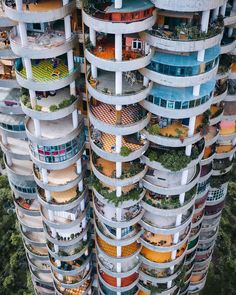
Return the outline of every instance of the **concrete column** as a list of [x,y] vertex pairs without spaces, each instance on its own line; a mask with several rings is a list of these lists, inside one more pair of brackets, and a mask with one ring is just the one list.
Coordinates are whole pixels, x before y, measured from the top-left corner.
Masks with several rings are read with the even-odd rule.
[[118,9],[122,8],[122,2],[124,1],[120,0],[115,0],[115,8]]
[[185,170],[182,172],[181,185],[186,185],[188,180],[188,170]]
[[85,210],[85,199],[83,199],[80,204],[80,208],[82,212]]
[[202,85],[195,85],[193,88],[193,95],[195,96],[199,96],[200,94],[200,86]]
[[52,221],[53,223],[54,219],[54,212],[52,210],[48,210],[48,217],[49,221]]
[[35,133],[36,137],[40,137],[41,136],[41,132],[40,121],[37,119],[33,119],[34,123]]
[[78,185],[79,192],[82,192],[84,188],[83,184],[83,180],[81,180]]
[[8,145],[8,139],[5,133],[6,132],[1,131],[3,132],[1,132],[2,140],[3,145]]
[[96,67],[93,65],[91,65],[91,72],[92,78],[97,79],[97,67]]
[[73,127],[75,130],[78,126],[78,114],[77,109],[72,112],[72,117]]
[[82,162],[81,158],[77,160],[76,165],[77,171],[76,169],[77,174],[80,174],[82,171]]
[[176,222],[176,227],[180,225],[181,225],[182,218],[182,214],[178,214],[180,215],[177,215]]
[[228,30],[228,37],[232,37],[234,28],[233,27],[229,27]]
[[179,232],[174,234],[173,243],[176,244],[179,242],[179,236],[180,236]]
[[219,8],[221,7],[216,7],[213,11],[212,18],[213,16],[213,20],[216,20],[218,18],[219,12]]
[[8,166],[11,167],[13,163],[12,164],[12,159],[10,155],[9,154],[9,153],[4,154],[6,155],[6,161]]
[[116,231],[116,236],[117,240],[120,240],[121,238],[121,228],[117,228]]
[[150,45],[149,44],[145,42],[145,55],[148,55],[150,51]]
[[90,27],[89,32],[90,41],[95,48],[96,46],[96,31]]
[[20,37],[22,46],[27,46],[28,44],[27,32],[25,23],[19,22],[18,25],[18,30]]
[[122,61],[122,34],[115,34],[115,57],[116,61]]
[[[75,68],[74,63],[73,51],[71,50],[67,52],[67,56],[68,68],[68,72],[71,73],[73,72]],[[75,81],[71,83],[70,86],[70,94],[75,96],[76,94],[76,92]]]
[[50,191],[46,190],[45,189],[45,194],[46,200],[47,202],[51,201],[51,196]]
[[[191,117],[189,121],[189,124],[188,137],[192,137],[194,134],[196,121],[196,117],[194,116],[195,117]],[[189,146],[186,146],[185,154],[188,156],[192,155],[191,154],[192,145],[187,145]]]
[[85,217],[82,221],[82,228],[85,229],[87,224],[87,221]]
[[204,49],[200,51],[199,51],[197,56],[197,60],[201,62],[203,62],[205,57],[205,50]]
[[225,16],[227,4],[226,3],[222,5],[220,9],[220,14],[223,16]]
[[115,87],[116,95],[121,95],[122,93],[122,81],[123,83],[122,78],[122,72],[116,72],[115,75]]
[[207,11],[203,11],[202,14],[201,27],[201,31],[203,32],[207,32],[208,30],[209,20],[210,14],[210,10],[205,10]]
[[18,11],[23,10],[23,1],[21,0],[15,0],[16,6],[16,8]]
[[41,171],[43,182],[45,184],[49,183],[48,182],[48,179],[47,170],[44,168],[42,168]]
[[232,10],[235,11],[236,9],[236,1],[234,0],[233,3]]
[[148,87],[149,82],[150,80],[146,77],[144,75],[143,80],[143,86]]

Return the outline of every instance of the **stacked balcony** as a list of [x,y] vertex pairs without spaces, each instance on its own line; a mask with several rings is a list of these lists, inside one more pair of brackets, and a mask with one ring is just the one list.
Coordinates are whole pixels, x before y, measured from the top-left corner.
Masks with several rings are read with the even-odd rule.
[[90,70],[87,75],[88,101],[88,111],[90,122],[91,165],[93,173],[93,205],[95,216],[95,235],[97,262],[98,285],[101,294],[138,294],[139,269],[140,265],[139,256],[142,245],[138,242],[142,232],[139,224],[144,212],[140,202],[145,194],[145,190],[140,183],[147,170],[145,163],[140,158],[147,150],[149,142],[141,135],[141,130],[147,126],[150,120],[150,114],[140,104],[146,97],[153,83],[146,83],[144,77],[137,71],[148,65],[153,55],[152,49],[140,37],[138,33],[151,27],[155,21],[154,6],[150,1],[139,2],[130,0],[128,1],[92,1],[84,7],[83,14],[85,26],[85,33],[89,33],[89,37],[85,44],[85,54]]
[[[38,210],[41,221],[41,227],[45,250],[49,257],[48,270],[52,276],[51,283],[55,288],[56,294],[86,294],[91,292],[91,249],[90,236],[88,192],[84,179],[85,171],[85,164],[82,159],[85,147],[85,141],[83,120],[78,109],[79,96],[76,89],[76,80],[79,74],[73,55],[73,50],[77,41],[76,34],[71,30],[74,20],[71,16],[75,9],[76,5],[75,1],[49,1],[45,0],[35,4],[31,3],[27,5],[21,1],[14,3],[6,1],[4,8],[8,17],[18,22],[17,30],[13,30],[10,36],[11,46],[14,53],[20,57],[16,61],[16,78],[18,83],[24,90],[21,96],[22,109],[28,117],[25,123],[25,130],[28,140],[28,148],[32,162],[31,167],[31,178],[35,180],[34,194],[38,199]],[[43,294],[44,290],[39,289],[39,294]]]

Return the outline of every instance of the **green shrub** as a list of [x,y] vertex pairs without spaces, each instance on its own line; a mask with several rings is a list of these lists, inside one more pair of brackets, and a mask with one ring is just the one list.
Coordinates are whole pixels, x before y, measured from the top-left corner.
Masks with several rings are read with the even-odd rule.
[[58,106],[59,110],[60,109],[70,106],[72,102],[71,99],[65,99],[67,100],[63,100]]
[[125,146],[122,146],[120,151],[120,155],[124,157],[128,156],[132,151],[131,149]]
[[42,110],[42,106],[38,105],[36,105],[35,108],[36,111],[41,111]]
[[147,128],[147,131],[152,135],[159,135],[160,133],[160,127],[157,123],[156,125],[152,125]]
[[50,112],[54,112],[58,110],[58,106],[54,104],[55,105],[51,105],[49,108]]
[[152,150],[151,149],[148,153],[148,157],[150,161],[157,161],[158,158],[157,153],[156,151]]

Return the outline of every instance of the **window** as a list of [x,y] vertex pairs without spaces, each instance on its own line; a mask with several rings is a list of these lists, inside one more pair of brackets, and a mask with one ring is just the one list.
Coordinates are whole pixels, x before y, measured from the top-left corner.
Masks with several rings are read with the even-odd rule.
[[142,48],[142,42],[139,40],[133,40],[132,43],[132,49],[135,50],[141,50]]

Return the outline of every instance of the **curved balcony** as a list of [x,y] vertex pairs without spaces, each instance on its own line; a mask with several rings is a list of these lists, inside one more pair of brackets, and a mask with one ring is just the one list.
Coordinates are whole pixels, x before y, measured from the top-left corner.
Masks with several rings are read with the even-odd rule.
[[41,232],[36,232],[29,230],[25,230],[24,226],[20,226],[20,231],[23,237],[23,238],[27,244],[38,247],[46,247],[46,241],[45,236],[43,231]]
[[79,294],[82,292],[83,295],[86,295],[90,293],[92,285],[92,281],[91,280],[87,280],[84,284],[79,287],[73,288],[62,287],[60,283],[55,283],[54,286],[56,290],[56,293],[60,295],[68,294],[68,292],[75,292]]
[[218,68],[219,46],[215,46],[215,47],[207,49],[205,53],[205,60],[202,62],[197,61],[197,53],[195,52],[187,56],[174,56],[174,57],[167,53],[156,53],[152,59],[151,63],[148,67],[139,70],[141,74],[153,81],[159,84],[167,86],[176,87],[191,87],[191,86],[203,84],[210,80],[214,79]]
[[138,81],[134,84],[132,86],[126,81],[124,75],[122,81],[123,89],[122,94],[115,94],[115,77],[114,73],[105,72],[102,74],[100,74],[96,80],[89,78],[91,74],[88,74],[87,79],[87,85],[88,91],[91,95],[93,97],[97,100],[107,104],[118,105],[125,105],[134,104],[139,102],[146,98],[152,87],[152,81],[147,86],[143,86],[143,83]]
[[216,88],[214,92],[214,96],[213,103],[220,103],[220,102],[225,100],[227,96],[228,90],[228,84],[227,82],[222,84],[220,84],[217,82],[216,81],[216,86],[215,86]]
[[236,41],[234,39],[230,42],[225,43],[227,44],[221,44],[221,54],[229,54],[234,50],[236,45]]
[[77,79],[79,75],[79,72],[77,68],[73,69],[70,73],[66,64],[60,59],[59,63],[55,69],[53,63],[50,59],[45,59],[38,62],[32,63],[32,70],[33,76],[31,79],[27,79],[26,70],[21,63],[16,68],[16,77],[17,81],[21,87],[26,88],[31,90],[40,91],[44,92],[45,91],[57,90],[65,87],[69,85]]
[[147,211],[158,216],[176,216],[182,213],[183,212],[185,212],[191,208],[195,202],[196,192],[196,186],[189,191],[185,193],[185,199],[183,203],[180,203],[179,199],[179,195],[174,195],[170,196],[169,195],[167,199],[165,196],[154,196],[156,195],[150,192],[147,192],[141,203],[143,208]]
[[[150,1],[145,3],[146,9],[143,5],[143,3],[132,1],[128,1],[131,3],[127,3],[127,6],[122,7],[121,13],[115,9],[111,6],[107,8],[109,9],[107,13],[103,11],[95,9],[95,14],[92,16],[85,11],[82,12],[84,23],[89,27],[96,31],[111,34],[130,34],[140,32],[144,30],[148,29],[153,26],[156,20],[156,14]],[[128,20],[126,19],[122,22],[121,16],[123,11],[124,15],[129,12],[130,15],[130,10],[129,5],[132,5],[133,10],[138,12],[146,10],[148,12],[146,17],[140,15],[140,19],[133,19],[131,16]],[[119,20],[117,21],[109,18],[109,14],[115,13],[117,11],[119,15]],[[108,14],[108,19],[106,18]]]
[[152,57],[153,57],[154,52],[152,49],[146,56],[145,54],[139,58],[138,54],[137,57],[132,59],[127,60],[117,61],[115,59],[115,55],[112,59],[107,59],[99,57],[98,52],[96,55],[96,51],[90,51],[86,48],[85,53],[86,59],[94,66],[95,66],[101,69],[113,72],[119,72],[117,71],[123,72],[127,71],[128,68],[130,72],[131,71],[137,70],[144,67],[145,67],[149,64]]
[[11,157],[18,160],[26,160],[26,161],[30,160],[29,152],[28,143],[27,141],[22,140],[12,137],[8,137],[7,140],[8,143],[5,145],[2,140],[1,138],[0,140],[1,148],[4,153],[10,154]]
[[6,160],[6,156],[4,156],[4,164],[5,164],[8,176],[11,182],[18,183],[27,183],[28,181],[31,182],[33,181],[32,168],[33,170],[32,162],[28,160],[23,161],[21,160],[15,159],[11,159],[13,165],[9,166]]
[[48,171],[48,183],[44,183],[42,175],[38,168],[34,166],[33,168],[34,178],[38,186],[39,186],[43,189],[50,190],[48,191],[55,192],[62,192],[70,189],[74,187],[78,184],[78,182],[82,180],[83,176],[82,174],[79,175],[77,174],[75,164],[64,169],[58,170],[54,170]]
[[224,109],[223,120],[230,121],[236,121],[236,101],[232,102],[225,102],[224,105]]
[[116,236],[114,235],[113,228],[112,230],[104,224],[99,220],[98,220],[94,222],[94,226],[96,231],[96,234],[104,241],[109,244],[113,246],[126,246],[135,242],[139,239],[142,233],[141,229],[140,229],[139,225],[135,225],[130,228],[128,233],[123,236],[121,240],[120,239],[116,239]]
[[176,217],[173,218],[169,217],[165,219],[164,217],[159,217],[159,218],[158,222],[155,216],[157,216],[156,215],[148,213],[148,214],[145,213],[142,220],[141,219],[140,224],[145,230],[157,235],[161,234],[165,235],[169,235],[181,232],[181,231],[186,229],[191,223],[193,214],[193,210],[191,208],[185,215],[180,225],[176,227],[175,220],[176,222]]
[[50,275],[47,273],[40,271],[39,271],[32,267],[30,267],[30,272],[33,280],[37,281],[38,283],[43,284],[48,286],[53,287],[53,283],[51,275]]
[[45,224],[51,228],[61,230],[70,229],[81,224],[83,219],[85,219],[88,212],[87,213],[89,206],[88,203],[83,211],[78,209],[78,207],[76,211],[63,211],[65,214],[65,216],[61,215],[62,216],[56,216],[54,213],[53,220],[49,219],[50,210],[47,210],[43,208],[41,208],[41,212],[42,218]]
[[69,116],[77,108],[79,97],[70,96],[68,87],[55,92],[48,92],[46,97],[39,95],[36,99],[36,107],[32,109],[32,106],[30,102],[30,98],[27,96],[21,96],[21,106],[24,113],[28,116],[35,119],[42,120],[48,120],[48,121],[60,119]]
[[164,268],[168,268],[180,263],[184,258],[187,250],[187,243],[186,243],[181,245],[181,246],[177,251],[176,258],[172,261],[171,254],[173,252],[159,252],[153,251],[144,247],[142,249],[140,253],[140,257],[141,261],[147,265],[154,267],[163,269]]
[[224,108],[222,107],[220,107],[213,105],[210,108],[210,112],[211,112],[209,124],[212,126],[212,125],[216,125],[218,123],[222,120],[223,112],[224,114]]
[[88,112],[91,123],[95,126],[95,128],[106,133],[114,135],[127,135],[135,133],[141,131],[145,127],[146,127],[149,122],[151,118],[151,114],[147,113],[146,115],[141,106],[137,105],[130,105],[126,107],[121,110],[121,121],[119,124],[117,120],[116,110],[114,106],[106,104],[100,103],[96,106],[89,105],[91,106]]
[[[10,36],[11,48],[14,53],[18,56],[25,58],[35,59],[54,58],[63,54],[64,54],[74,48],[77,43],[78,39],[76,34],[72,34],[72,37],[66,40],[65,37],[61,32],[53,31],[50,32],[41,34],[40,33],[28,35],[27,42],[28,44],[24,46],[21,42],[20,36],[14,35],[13,32]],[[53,13],[54,15],[54,10]]]
[[[138,261],[138,255],[141,249],[141,246],[136,242],[133,243],[126,246],[122,246],[121,249],[121,255],[119,258],[117,255],[117,247],[111,245],[104,241],[98,236],[96,238],[96,250],[101,260],[102,257],[104,261],[108,261],[108,265],[106,265],[106,269],[110,267],[109,263],[127,263],[128,268],[130,273],[135,272],[137,267]],[[135,259],[136,263],[133,263]],[[116,267],[114,271],[116,271],[117,273]],[[129,264],[132,263],[131,265]]]
[[169,187],[169,185],[164,183],[165,182],[158,181],[152,173],[147,174],[143,180],[143,184],[145,188],[155,193],[163,195],[172,195],[181,194],[190,190],[196,185],[199,180],[200,174],[200,168],[198,164],[196,168],[195,166],[190,172],[188,178],[188,183],[184,185],[178,185],[174,184],[173,186]]
[[23,10],[18,10],[12,4],[8,6],[4,0],[3,2],[3,6],[6,17],[18,22],[31,23],[38,23],[51,22],[56,20],[61,19],[72,13],[76,7],[76,1],[71,1],[66,5],[63,6],[61,1],[57,0],[52,2],[48,0],[44,0],[39,2],[37,6],[31,3],[29,5],[29,10],[26,9],[26,5],[23,3]]
[[173,32],[163,30],[162,28],[154,27],[146,31],[140,33],[140,35],[147,43],[156,48],[159,48],[164,50],[182,52],[194,52],[199,51],[213,47],[219,44],[222,38],[222,27],[212,30],[212,36],[210,33],[208,38],[202,37],[199,29],[199,36],[195,37],[195,39],[189,38],[187,34],[180,37],[175,35]]
[[209,126],[207,132],[207,133],[204,138],[205,138],[205,143],[206,147],[209,147],[213,145],[218,140],[220,133],[219,129],[215,126]]
[[145,100],[140,103],[145,109],[154,114],[159,116],[166,117],[174,119],[180,119],[189,117],[189,113],[191,110],[191,117],[196,116],[201,114],[205,112],[210,106],[212,102],[212,95],[215,83],[213,80],[201,85],[201,91],[198,97],[194,96],[192,87],[184,88],[177,88],[169,87],[161,85],[154,85],[148,96]]
[[21,212],[17,209],[16,211],[19,222],[26,228],[35,232],[42,232],[43,230],[43,226],[41,216],[30,216],[25,214]]
[[159,145],[170,147],[185,147],[189,145],[193,144],[201,140],[202,136],[200,132],[199,132],[197,128],[196,131],[194,135],[190,137],[188,135],[188,127],[185,126],[180,123],[178,123],[174,122],[169,125],[165,126],[167,127],[160,128],[159,124],[156,124],[150,125],[144,130],[142,132],[149,141]]
[[123,163],[123,169],[122,174],[120,178],[116,178],[115,175],[116,163],[105,160],[101,158],[96,159],[96,164],[91,163],[91,167],[95,175],[101,182],[113,187],[122,186],[128,186],[140,181],[143,178],[147,171],[147,167],[139,163],[131,162],[127,163]]
[[14,203],[16,208],[21,212],[26,215],[33,216],[40,216],[39,208],[39,204],[38,204],[37,200],[33,199],[26,199],[19,197],[16,198],[14,195]]
[[98,201],[98,200],[94,199],[93,201],[93,205],[94,211],[99,220],[101,220],[103,223],[115,228],[123,228],[132,226],[138,223],[141,219],[144,213],[144,210],[137,205],[122,210],[122,215],[120,221],[116,216],[116,210],[115,208],[108,205],[105,205]]
[[236,147],[235,147],[232,145],[220,145],[216,147],[216,150],[215,159],[221,159],[228,158],[232,156],[233,156],[236,151]]
[[88,192],[88,191],[87,187],[83,192],[80,192],[76,186],[68,190],[60,192],[51,192],[50,197],[51,195],[51,200],[47,201],[44,190],[40,188],[38,188],[38,193],[37,191],[38,199],[39,203],[45,208],[49,210],[56,211],[63,211],[70,210],[82,204],[80,203],[83,202],[86,197]]
[[[166,172],[182,172],[185,170],[190,169],[197,165],[203,157],[204,151],[204,139],[192,147],[191,156],[186,156],[184,148],[163,149],[162,147],[152,147],[148,149],[146,153],[142,156],[142,160],[146,165],[155,170]],[[166,163],[166,159],[170,159],[172,158],[174,162],[178,162],[178,158],[182,158],[182,164],[177,166],[173,165],[169,165]]]
[[173,10],[177,11],[188,12],[198,12],[215,9],[216,8],[221,6],[225,4],[225,0],[217,0],[213,2],[210,1],[200,0],[197,2],[193,0],[189,0],[187,7],[186,5],[186,1],[184,0],[168,0],[170,1],[162,0],[152,0],[156,7],[160,9],[168,10],[173,11]]
[[137,204],[138,204],[145,194],[146,191],[138,186],[139,185],[132,185],[127,187],[123,187],[122,189],[122,193],[120,197],[115,197],[116,195],[115,188],[113,188],[106,186],[100,182],[96,177],[92,185],[93,192],[98,200],[104,204],[109,205],[114,207],[125,208],[131,207]]
[[117,153],[114,148],[116,143],[116,136],[105,133],[100,133],[97,131],[92,134],[90,140],[90,144],[93,151],[100,157],[109,161],[122,162],[129,162],[141,157],[146,151],[149,145],[149,142],[140,138],[139,134],[122,137],[122,147],[120,153]]
[[25,120],[24,116],[20,115],[10,115],[2,113],[0,115],[0,129],[9,137],[17,138],[21,139],[25,139],[26,138],[25,127]]

